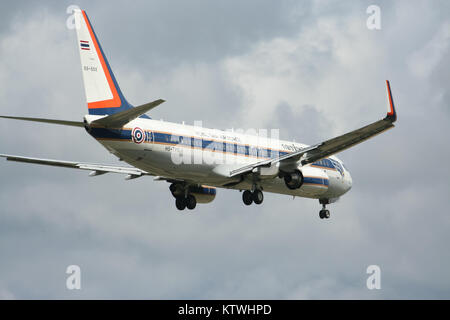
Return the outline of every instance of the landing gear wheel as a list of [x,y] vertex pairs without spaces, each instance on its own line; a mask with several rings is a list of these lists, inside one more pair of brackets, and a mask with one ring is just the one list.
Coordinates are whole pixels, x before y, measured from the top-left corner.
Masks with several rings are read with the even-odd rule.
[[329,200],[330,199],[319,199],[319,201],[322,206],[322,210],[320,210],[319,215],[320,219],[329,219],[330,217],[330,211],[326,209],[326,205],[330,203]]
[[261,190],[255,189],[252,194],[253,202],[258,205],[262,203],[264,198],[263,194]]
[[320,219],[329,219],[330,217],[330,211],[325,209],[321,210],[320,209],[319,215]]
[[246,190],[245,190],[242,195],[242,198],[245,205],[247,205],[247,206],[252,204],[253,200],[253,196],[251,192],[252,191]]
[[319,215],[320,219],[324,219],[324,210],[320,210]]
[[187,204],[186,198],[182,197],[177,197],[175,203],[178,210],[184,210],[186,208]]
[[192,195],[188,195],[188,197],[186,199],[186,206],[189,210],[193,210],[196,206],[197,202],[195,197]]

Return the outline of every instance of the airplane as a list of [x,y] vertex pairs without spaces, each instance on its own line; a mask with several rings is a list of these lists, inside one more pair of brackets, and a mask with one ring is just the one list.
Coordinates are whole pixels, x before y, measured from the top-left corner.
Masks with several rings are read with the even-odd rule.
[[78,49],[80,54],[83,80],[88,109],[83,121],[72,121],[12,116],[0,116],[1,118],[77,127],[83,128],[104,147],[128,166],[118,166],[81,162],[56,160],[1,154],[0,156],[10,161],[77,169],[90,171],[89,176],[97,176],[109,173],[125,174],[127,180],[153,175],[154,180],[168,182],[178,210],[193,210],[197,204],[211,203],[215,198],[217,188],[241,190],[243,203],[247,206],[253,204],[260,205],[264,198],[263,192],[317,199],[322,206],[318,216],[323,220],[331,217],[326,205],[333,203],[352,188],[352,179],[349,171],[342,161],[334,155],[394,127],[397,117],[389,81],[386,80],[388,103],[388,112],[384,118],[361,128],[313,145],[309,145],[276,139],[264,139],[256,135],[212,129],[151,119],[146,113],[166,101],[160,99],[135,107],[127,101],[122,93],[86,12],[77,8],[74,12]]

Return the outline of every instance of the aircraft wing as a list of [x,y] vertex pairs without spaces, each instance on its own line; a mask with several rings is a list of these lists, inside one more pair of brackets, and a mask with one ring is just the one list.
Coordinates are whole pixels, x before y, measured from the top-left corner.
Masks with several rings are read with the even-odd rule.
[[269,167],[272,165],[277,163],[290,162],[292,161],[295,162],[299,160],[309,151],[311,151],[317,148],[317,146],[307,147],[307,148],[290,153],[284,155],[276,158],[270,159],[265,160],[236,169],[230,172],[230,177],[234,177],[242,174],[250,172],[259,167]]
[[361,128],[337,137],[326,141],[319,144],[312,150],[305,155],[304,159],[301,160],[302,165],[315,162],[319,160],[340,152],[364,141],[395,126],[389,120],[383,119]]
[[90,176],[95,176],[107,173],[113,173],[128,174],[127,179],[132,179],[140,177],[144,175],[151,175],[147,172],[134,167],[116,166],[79,162],[66,161],[35,158],[0,154],[0,157],[6,158],[6,160],[11,161],[44,165],[62,167],[75,169],[86,170],[92,171]]
[[389,110],[385,118],[363,127],[345,134],[301,150],[297,151],[275,158],[262,161],[234,170],[230,172],[230,177],[232,177],[253,171],[255,168],[262,167],[268,167],[276,163],[290,162],[289,163],[301,161],[299,162],[303,165],[309,164],[332,155],[349,148],[389,129],[393,127],[397,117],[393,100],[389,81],[386,81],[389,104]]

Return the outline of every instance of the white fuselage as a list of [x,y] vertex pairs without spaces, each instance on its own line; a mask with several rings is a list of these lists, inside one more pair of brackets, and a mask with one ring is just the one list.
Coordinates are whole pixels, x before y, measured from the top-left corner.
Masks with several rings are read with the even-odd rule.
[[[248,175],[244,178],[236,177],[230,178],[230,171],[254,163],[298,150],[307,146],[298,143],[230,131],[224,131],[149,119],[138,118],[130,122],[121,129],[114,129],[90,128],[89,133],[111,152],[122,160],[137,168],[168,179],[190,181],[215,187],[245,190],[249,190],[255,182],[253,175]],[[350,174],[343,164],[337,157],[332,156],[319,162],[300,167],[304,178],[304,184],[298,189],[292,190],[287,188],[282,178],[278,178],[276,172],[269,172],[258,175],[257,183],[264,191],[289,195],[320,199],[336,199],[351,189],[352,181]],[[85,119],[88,124],[102,116],[86,115]]]

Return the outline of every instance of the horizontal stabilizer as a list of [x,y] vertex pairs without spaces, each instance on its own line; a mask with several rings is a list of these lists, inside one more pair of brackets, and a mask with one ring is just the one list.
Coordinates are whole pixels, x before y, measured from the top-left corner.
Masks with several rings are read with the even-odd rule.
[[5,116],[4,116],[0,116],[0,118],[10,119],[28,121],[45,123],[63,125],[67,126],[84,127],[84,122],[72,121],[58,120],[39,118],[19,117]]
[[160,99],[137,107],[119,112],[99,119],[92,122],[91,125],[96,125],[107,128],[119,128],[123,126],[129,122],[135,119],[144,114],[150,110],[165,102],[165,100]]

